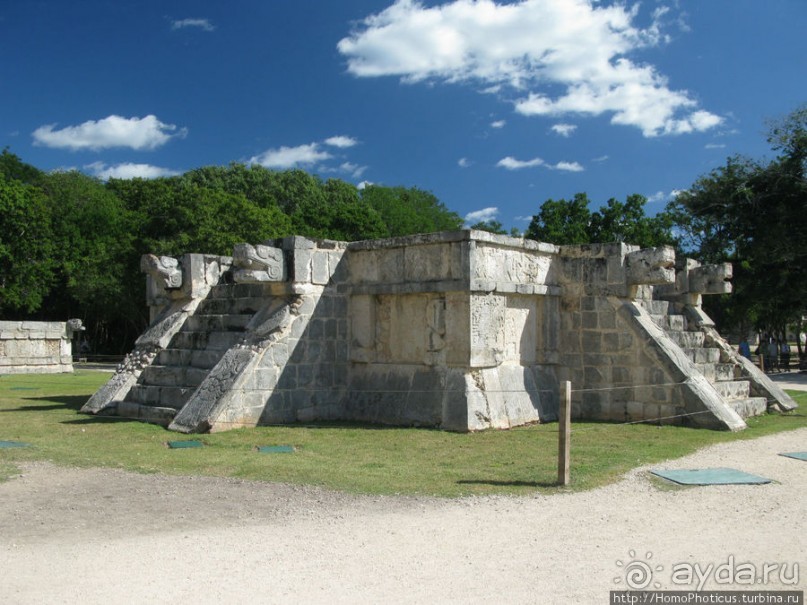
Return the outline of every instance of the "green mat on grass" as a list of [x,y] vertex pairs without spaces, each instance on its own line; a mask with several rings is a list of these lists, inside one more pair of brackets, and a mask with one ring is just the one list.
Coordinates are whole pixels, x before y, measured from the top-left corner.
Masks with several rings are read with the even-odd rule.
[[709,468],[704,469],[662,470],[652,470],[651,473],[658,476],[683,485],[716,485],[739,484],[762,484],[771,483],[770,479],[754,475],[730,468]]

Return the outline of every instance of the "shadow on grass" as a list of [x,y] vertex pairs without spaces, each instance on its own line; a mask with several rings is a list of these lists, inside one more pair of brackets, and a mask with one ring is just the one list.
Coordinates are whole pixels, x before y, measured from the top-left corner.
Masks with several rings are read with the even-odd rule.
[[[0,411],[5,412],[28,411],[36,411],[40,412],[44,411],[61,410],[66,408],[78,411],[86,402],[88,397],[84,395],[76,396],[56,396],[34,397],[23,398],[26,401],[42,401],[43,405],[26,405],[15,408],[7,408]],[[44,405],[45,402],[53,405]]]
[[541,487],[545,488],[558,487],[561,485],[557,482],[539,481],[511,481],[489,480],[483,480],[459,480],[455,483],[465,485],[484,485],[510,487],[527,487],[534,488]]
[[257,424],[255,428],[294,428],[317,429],[355,429],[373,431],[405,430],[415,428],[419,431],[430,431],[442,433],[446,432],[438,427],[430,426],[398,425],[392,425],[372,424],[368,422],[354,421],[318,421],[314,421],[305,423],[301,422]]
[[71,425],[84,425],[118,423],[146,423],[142,420],[117,416],[108,416],[90,415],[79,419],[62,421],[60,424]]

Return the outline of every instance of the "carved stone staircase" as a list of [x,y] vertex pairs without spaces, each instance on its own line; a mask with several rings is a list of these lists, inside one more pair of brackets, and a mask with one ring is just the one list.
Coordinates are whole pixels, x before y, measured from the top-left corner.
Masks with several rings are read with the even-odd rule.
[[178,333],[173,338],[167,348],[159,352],[153,363],[144,369],[124,400],[118,403],[116,415],[161,424],[167,426],[229,349],[244,340],[250,320],[266,303],[266,299],[258,296],[253,285],[224,284],[213,287],[205,300],[200,303],[193,315],[189,316]]
[[741,418],[745,418],[766,413],[768,400],[764,397],[750,397],[750,384],[748,380],[739,378],[741,374],[739,367],[724,355],[720,348],[706,345],[704,332],[698,328],[688,325],[687,317],[676,309],[678,305],[665,301],[644,301],[644,304],[655,323],[679,346],[701,374],[710,382],[726,403],[736,411]]

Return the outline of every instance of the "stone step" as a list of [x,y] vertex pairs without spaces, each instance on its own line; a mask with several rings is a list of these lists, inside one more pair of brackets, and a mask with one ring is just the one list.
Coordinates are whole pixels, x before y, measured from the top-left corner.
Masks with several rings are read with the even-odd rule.
[[670,338],[680,346],[685,349],[698,348],[702,348],[705,340],[705,336],[703,332],[675,331],[668,331],[667,333]]
[[652,300],[646,300],[642,302],[642,303],[646,310],[652,315],[660,315],[665,316],[669,314],[669,308],[670,304],[668,301]]
[[117,403],[117,415],[121,417],[135,419],[152,423],[168,426],[176,415],[177,410],[172,408],[147,406],[135,402],[127,401]]
[[651,315],[651,317],[657,325],[666,331],[685,331],[687,327],[686,317],[682,315],[671,314],[669,315]]
[[154,365],[173,366],[188,366],[208,370],[213,368],[219,362],[223,355],[223,352],[218,350],[210,351],[203,350],[199,351],[187,349],[165,349],[160,351],[155,359]]
[[181,349],[197,351],[205,350],[212,351],[225,351],[239,343],[244,336],[244,332],[218,331],[212,331],[208,332],[200,331],[189,331],[183,330],[174,337],[170,344],[170,348],[175,349]]
[[166,386],[197,387],[207,376],[210,370],[189,366],[173,366],[151,365],[144,369],[138,382],[143,385],[158,386]]
[[732,400],[727,402],[743,419],[753,416],[764,415],[767,411],[767,399],[764,397],[748,397],[750,398]]
[[695,348],[683,348],[684,353],[696,364],[702,364],[709,363],[716,364],[720,362],[720,350],[715,348],[709,348],[697,347]]
[[734,380],[730,381],[713,382],[713,385],[720,395],[727,400],[737,400],[748,399],[750,391],[750,386],[748,380]]
[[699,363],[695,365],[701,373],[711,382],[718,381],[730,381],[735,379],[735,366],[730,363]]
[[253,315],[241,314],[203,314],[197,313],[186,320],[183,330],[192,331],[237,331],[244,332]]
[[185,405],[195,390],[195,387],[162,386],[148,385],[141,385],[139,384],[132,387],[125,401],[149,407],[164,407],[179,410]]

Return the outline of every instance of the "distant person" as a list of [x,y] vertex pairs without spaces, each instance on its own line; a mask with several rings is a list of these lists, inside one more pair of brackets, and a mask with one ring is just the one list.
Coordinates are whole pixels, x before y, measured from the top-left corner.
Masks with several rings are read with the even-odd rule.
[[775,338],[771,337],[768,342],[766,348],[765,366],[767,371],[773,373],[774,371],[778,371],[778,361],[779,347]]
[[743,338],[740,343],[738,349],[740,355],[748,359],[752,358],[751,357],[751,353],[749,344],[746,338]]
[[791,352],[790,346],[784,338],[779,345],[779,354],[780,368],[784,371],[789,371]]

